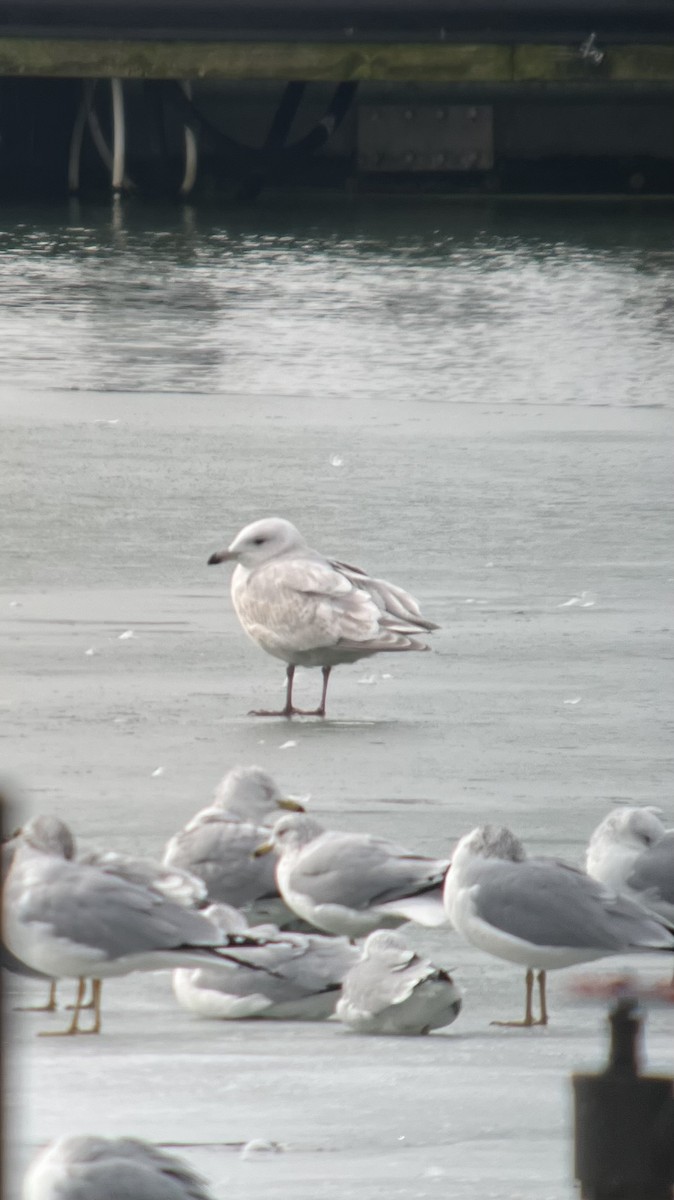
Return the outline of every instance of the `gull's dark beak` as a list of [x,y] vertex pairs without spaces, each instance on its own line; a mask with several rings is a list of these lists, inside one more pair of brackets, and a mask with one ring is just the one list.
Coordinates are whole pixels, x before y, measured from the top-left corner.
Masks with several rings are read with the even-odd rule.
[[223,550],[225,551],[215,552],[209,557],[207,565],[216,565],[233,559],[237,556],[233,554],[228,550]]
[[277,807],[288,811],[304,813],[306,811],[302,804],[295,800],[290,798],[281,798],[276,801]]

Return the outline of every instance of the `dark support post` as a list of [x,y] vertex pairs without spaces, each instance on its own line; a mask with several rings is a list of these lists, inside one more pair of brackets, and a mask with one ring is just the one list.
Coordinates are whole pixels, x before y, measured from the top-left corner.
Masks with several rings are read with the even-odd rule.
[[674,1179],[674,1095],[671,1078],[639,1075],[638,1050],[641,1026],[634,998],[622,998],[610,1014],[611,1044],[609,1061],[605,1070],[598,1075],[577,1075],[573,1077],[575,1100],[575,1176],[580,1182],[582,1200],[672,1200]]
[[248,204],[258,198],[268,175],[273,169],[288,136],[306,89],[306,82],[291,81],[286,86],[266,138],[260,170],[248,178],[239,191],[238,200]]

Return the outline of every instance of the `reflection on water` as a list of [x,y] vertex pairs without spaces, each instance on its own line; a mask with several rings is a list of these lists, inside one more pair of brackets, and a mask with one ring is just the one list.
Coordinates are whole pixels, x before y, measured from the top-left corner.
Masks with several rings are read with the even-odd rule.
[[670,405],[674,362],[673,241],[668,213],[537,209],[468,210],[453,205],[410,203],[344,205],[322,210],[271,206],[224,214],[188,208],[155,210],[117,203],[110,208],[79,207],[0,212],[0,369],[6,383],[37,389],[214,392],[329,397],[364,394],[441,401],[557,404]]

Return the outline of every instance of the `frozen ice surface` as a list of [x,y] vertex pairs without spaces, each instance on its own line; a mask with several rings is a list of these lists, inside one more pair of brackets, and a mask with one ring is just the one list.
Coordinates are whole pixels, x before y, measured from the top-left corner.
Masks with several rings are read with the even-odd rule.
[[[124,392],[4,390],[0,420],[0,489],[12,512],[0,606],[3,748],[23,795],[18,810],[59,813],[86,843],[154,856],[236,762],[261,764],[291,793],[313,793],[311,809],[328,827],[377,832],[429,855],[445,855],[459,836],[486,820],[509,824],[530,849],[581,861],[590,832],[617,803],[659,805],[671,824],[671,528],[671,340],[663,318],[670,285],[657,249],[636,241],[614,256],[549,237],[551,250],[480,230],[463,256],[492,244],[489,269],[475,273],[454,250],[455,209],[440,267],[400,247],[372,286],[363,282],[371,249],[335,247],[328,300],[320,271],[280,270],[256,245],[237,260],[179,233],[181,265],[163,259],[150,289],[133,253],[49,255],[47,269],[35,248],[10,280],[20,299],[3,320],[29,327],[41,353],[33,374],[85,388],[123,379]],[[133,1134],[173,1146],[209,1178],[218,1200],[426,1200],[572,1200],[570,1074],[604,1064],[607,1041],[603,1006],[577,1001],[570,987],[577,975],[610,976],[620,965],[610,960],[550,976],[550,1027],[532,1031],[489,1027],[492,1018],[521,1015],[522,972],[463,945],[452,932],[411,933],[422,951],[449,970],[464,993],[464,1011],[449,1029],[418,1039],[361,1038],[338,1026],[207,1022],[177,1008],[167,975],[106,981],[101,1038],[39,1039],[34,1034],[64,1017],[13,1013],[9,1129],[14,1150],[9,1200],[17,1200],[18,1174],[37,1146],[65,1133]],[[331,719],[261,724],[245,714],[275,680],[278,665],[241,637],[222,573],[209,572],[205,559],[222,538],[266,509],[295,521],[311,542],[406,584],[441,627],[432,652],[397,663],[389,686],[359,687],[364,668],[340,668],[331,686]],[[664,1007],[651,1011],[646,1036],[647,1066],[674,1074],[674,1014]],[[0,344],[6,379],[26,377],[28,345],[6,335]],[[134,651],[83,657],[124,630],[136,631]],[[76,351],[55,371],[48,339],[55,323]],[[253,1139],[279,1143],[285,1151],[242,1161],[240,1149]],[[628,962],[653,982],[672,970],[651,958]],[[43,997],[41,985],[12,979],[10,999]],[[258,343],[266,296],[274,308],[264,355]],[[298,703],[314,695],[318,679],[299,673]],[[288,320],[278,291],[294,280]],[[115,431],[93,424],[117,410]],[[329,467],[336,446],[348,470]]]
[[[104,1033],[100,1039],[42,1040],[34,1032],[62,1019],[62,1015],[14,1014],[13,1125],[20,1130],[20,1164],[26,1160],[32,1148],[64,1132],[103,1130],[109,1135],[134,1134],[174,1146],[213,1180],[216,1197],[269,1198],[318,1196],[336,1200],[343,1192],[379,1200],[390,1189],[404,1198],[434,1196],[438,1181],[425,1175],[429,1166],[442,1169],[453,1196],[466,1200],[482,1195],[570,1200],[570,1072],[600,1067],[607,1051],[603,1008],[577,1003],[570,994],[570,972],[551,978],[552,1025],[544,1031],[490,1029],[492,1016],[520,1014],[522,972],[473,953],[449,935],[444,943],[435,935],[422,943],[465,982],[465,1009],[453,1026],[423,1038],[367,1038],[346,1032],[334,1021],[315,1024],[224,1023],[194,1019],[173,1004],[168,975],[107,981],[104,986]],[[648,1022],[648,1064],[658,1071],[672,1070],[672,1013],[655,1009]],[[255,1138],[281,1144],[285,1150],[266,1168],[257,1156],[253,1177],[241,1176],[234,1152]],[[644,973],[654,978],[663,970],[650,958]],[[39,995],[39,987],[21,984],[21,994]]]
[[[346,492],[336,472],[316,496],[311,465],[325,432],[305,427],[281,443],[267,439],[265,405],[245,435],[229,417],[191,400],[188,426],[177,398],[138,408],[129,402],[117,436],[118,469],[75,531],[64,517],[80,492],[101,492],[84,416],[102,405],[99,396],[60,396],[23,403],[15,421],[4,421],[2,476],[18,497],[16,540],[33,553],[17,555],[7,590],[23,607],[1,609],[0,646],[9,682],[2,722],[25,809],[59,813],[86,843],[155,856],[235,762],[260,762],[289,792],[314,794],[311,810],[330,827],[377,832],[431,855],[446,855],[456,838],[483,820],[506,821],[531,849],[581,860],[589,833],[616,803],[657,804],[672,818],[669,795],[671,672],[662,654],[670,635],[666,515],[659,500],[669,486],[669,414],[658,411],[547,412],[544,423],[525,414],[481,417],[433,407],[411,434],[378,433],[379,454],[351,471]],[[328,1200],[432,1197],[450,1186],[453,1199],[571,1200],[570,1073],[602,1064],[607,1044],[602,1007],[579,1003],[569,991],[574,970],[550,977],[550,1028],[530,1031],[490,1029],[490,1019],[521,1015],[522,972],[462,945],[454,933],[412,934],[428,957],[449,969],[464,993],[464,1010],[449,1030],[418,1039],[364,1039],[331,1024],[231,1027],[190,1017],[174,1004],[167,975],[106,981],[100,1039],[38,1039],[34,1032],[64,1018],[17,1012],[10,1103],[15,1151],[13,1185],[34,1148],[65,1132],[131,1133],[177,1147],[212,1180],[215,1196],[253,1200]],[[362,688],[358,666],[336,675],[332,719],[261,724],[245,715],[276,666],[240,635],[223,579],[210,577],[205,562],[214,539],[261,509],[248,467],[250,453],[269,479],[270,503],[283,493],[285,514],[310,524],[317,536],[385,574],[395,561],[440,629],[434,652],[409,658],[395,671],[395,688]],[[572,621],[556,606],[572,561],[600,562],[601,591],[612,600],[589,623]],[[541,477],[550,495],[564,485],[571,461],[584,499],[558,542],[536,512]],[[652,1070],[674,1071],[673,1012],[654,1008],[645,1039]],[[120,627],[143,631],[132,658],[108,655],[83,663],[91,638],[117,634]],[[40,447],[44,501],[24,505],[20,448],[26,439]],[[448,476],[467,502],[437,531],[427,490]],[[281,1143],[287,1152],[253,1163],[240,1161],[239,1147],[255,1138]],[[127,518],[100,549],[100,527],[111,510]],[[569,724],[560,700],[590,695]],[[476,583],[489,604],[481,609],[460,602]],[[351,463],[359,462],[358,435],[343,428]],[[42,998],[41,986],[13,980],[12,989]],[[405,463],[407,495],[389,486]],[[143,464],[132,501],[124,479]],[[648,960],[647,976],[654,981],[670,968]],[[164,766],[160,792],[150,778],[153,762]],[[488,542],[498,550],[495,568],[484,568]],[[612,974],[610,959],[585,971]],[[207,492],[193,497],[196,468]],[[316,683],[300,673],[297,694]],[[587,488],[593,489],[594,520],[589,522]]]

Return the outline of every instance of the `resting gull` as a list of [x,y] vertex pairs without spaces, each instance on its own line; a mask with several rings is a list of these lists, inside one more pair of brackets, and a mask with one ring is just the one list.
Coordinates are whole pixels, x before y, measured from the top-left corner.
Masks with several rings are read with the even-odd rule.
[[[526,1003],[524,1020],[493,1023],[509,1025],[546,1025],[548,1021],[545,986],[547,970],[561,968],[611,955],[641,951],[674,950],[674,937],[664,924],[646,914],[638,905],[597,883],[583,872],[551,858],[528,858],[522,845],[509,829],[487,825],[475,829],[459,841],[445,882],[444,901],[452,922],[462,937],[484,951],[526,967]],[[534,1020],[532,1008],[534,969],[538,972],[540,1016]]]
[[[174,993],[181,1006],[202,1016],[225,1019],[260,1018],[303,1020],[324,1020],[333,1013],[344,975],[359,957],[359,951],[344,938],[281,931],[271,924],[252,927],[249,931],[252,936],[264,939],[265,945],[237,949],[237,960],[212,967],[183,968],[173,971]],[[224,905],[213,905],[204,911],[225,933],[248,932],[245,918],[236,910]]]
[[49,1145],[31,1164],[23,1183],[23,1200],[119,1200],[123,1197],[135,1200],[211,1200],[204,1181],[184,1160],[141,1140],[123,1137],[112,1139],[93,1136],[65,1137]]
[[[403,589],[339,561],[329,560],[309,547],[297,529],[287,520],[269,517],[244,527],[227,549],[210,555],[209,565],[232,561],[237,564],[232,576],[231,593],[235,611],[246,634],[270,654],[286,662],[286,701],[282,710],[254,710],[251,715],[291,717],[296,714],[325,717],[328,683],[332,667],[385,651],[420,651],[429,649],[416,635],[439,628],[422,616],[417,601]],[[322,668],[323,682],[321,702],[315,710],[296,709],[292,702],[293,680],[297,666]]]
[[357,938],[383,927],[395,927],[409,920],[431,927],[448,923],[442,902],[442,884],[449,862],[429,858],[373,835],[325,830],[317,821],[303,814],[281,816],[274,825],[270,840],[257,848],[256,855],[265,854],[275,847],[279,854],[276,876],[280,892],[290,908],[305,920],[325,931]]
[[427,1034],[430,1030],[450,1025],[462,1010],[460,994],[450,975],[408,947],[399,934],[385,930],[377,930],[369,935],[363,945],[362,957],[345,976],[336,1010],[338,1019],[357,1032],[368,1034],[395,1034],[404,1035]]
[[[224,936],[209,919],[163,896],[154,888],[93,865],[80,863],[69,856],[72,846],[61,841],[61,823],[48,816],[34,817],[24,827],[4,889],[4,939],[8,948],[21,962],[51,978],[77,978],[78,990],[71,1026],[57,1033],[100,1032],[101,979],[110,976],[123,975],[135,970],[150,971],[217,961],[235,947],[256,942],[250,936],[239,934]],[[94,1024],[86,1032],[78,1026],[87,977],[93,979]]]
[[203,880],[209,900],[233,905],[244,910],[251,920],[269,919],[285,925],[292,915],[280,897],[275,879],[275,859],[256,859],[253,852],[269,833],[268,826],[281,810],[303,812],[302,804],[283,796],[271,776],[259,767],[235,767],[225,776],[217,788],[212,804],[198,812],[167,844],[163,860],[165,867],[181,868]]
[[621,892],[637,903],[674,925],[674,830],[667,830],[659,816],[660,811],[651,807],[627,807],[614,809],[600,824],[591,836],[586,857],[586,870],[594,879]]
[[[153,888],[163,895],[187,907],[193,907],[203,902],[207,896],[206,887],[200,879],[179,868],[166,868],[153,860],[134,857],[113,851],[87,850],[77,854],[79,863],[97,866],[108,873],[115,874],[128,881]],[[43,840],[51,846],[53,852],[70,860],[76,857],[76,842],[71,830],[60,818],[53,816],[41,822]],[[28,967],[9,951],[3,941],[2,948],[2,966],[20,975],[39,978],[48,977]],[[7,877],[17,849],[23,843],[20,830],[2,846],[3,879]],[[18,1011],[55,1012],[57,1007],[57,987],[55,979],[51,979],[47,1001],[40,1005],[25,1006]],[[93,1007],[93,1000],[80,1004],[80,1010]]]

